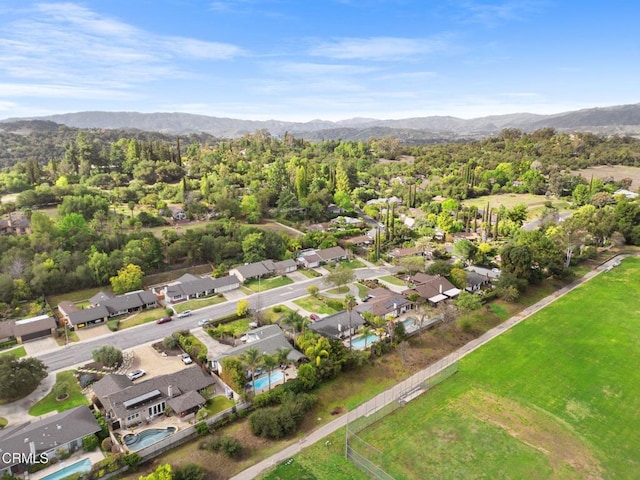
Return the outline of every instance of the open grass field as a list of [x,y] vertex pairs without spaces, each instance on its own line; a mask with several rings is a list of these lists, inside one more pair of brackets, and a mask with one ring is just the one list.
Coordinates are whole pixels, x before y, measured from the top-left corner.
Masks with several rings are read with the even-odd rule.
[[[548,199],[543,195],[521,194],[516,194],[510,193],[508,194],[490,195],[477,198],[468,199],[461,202],[464,206],[475,206],[483,210],[489,202],[490,208],[499,208],[502,204],[505,208],[510,209],[519,204],[525,204],[529,212],[529,219],[534,218],[542,212],[545,203]],[[561,211],[566,210],[569,204],[564,200],[551,199],[553,205]]]
[[[584,479],[636,477],[640,463],[640,431],[636,428],[640,420],[640,349],[640,299],[630,293],[640,289],[640,258],[626,260],[612,272],[602,274],[462,360],[457,375],[361,432],[360,436],[384,453],[380,459],[386,471],[395,478],[431,478],[448,479],[471,478]],[[298,461],[306,466],[312,478],[325,478],[317,459],[308,464],[301,455]],[[313,446],[318,456],[326,456],[327,446]],[[327,462],[343,462],[329,455]]]
[[336,310],[327,305],[323,297],[306,296],[293,301],[294,304],[297,305],[308,312],[314,313],[325,314],[332,314],[336,313]]
[[55,411],[60,412],[65,411],[80,405],[89,405],[88,400],[82,392],[73,374],[72,370],[59,372],[56,376],[56,384],[62,382],[67,382],[69,387],[68,392],[68,396],[65,400],[61,401],[56,400],[55,394],[51,392],[46,396],[31,407],[29,414],[33,416],[40,416]]
[[603,179],[611,176],[614,180],[618,181],[624,178],[632,178],[631,190],[634,191],[640,188],[640,168],[628,166],[617,165],[615,166],[600,166],[573,171],[571,173],[583,176],[588,181],[591,177],[596,178]]

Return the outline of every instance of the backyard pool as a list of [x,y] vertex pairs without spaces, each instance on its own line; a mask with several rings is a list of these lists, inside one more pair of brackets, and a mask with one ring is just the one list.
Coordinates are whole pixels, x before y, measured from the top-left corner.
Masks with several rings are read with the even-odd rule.
[[[258,378],[253,382],[255,385],[255,390],[260,390],[266,388],[268,388],[269,384],[269,375],[265,375]],[[284,373],[280,370],[276,370],[271,372],[270,376],[271,378],[271,385],[272,387],[278,384],[284,379]],[[249,382],[249,388],[252,388],[252,382]]]
[[360,336],[352,340],[351,343],[352,348],[360,350],[368,347],[375,343],[380,342],[380,337],[374,334],[370,334],[365,336]]
[[75,473],[81,473],[90,472],[92,465],[92,463],[88,458],[63,468],[54,473],[53,473],[42,478],[42,480],[60,480],[71,475]]
[[135,434],[128,434],[123,437],[123,443],[130,449],[128,450],[136,451],[154,444],[172,434],[177,430],[175,427],[169,427],[165,429],[151,428],[153,429],[147,429]]

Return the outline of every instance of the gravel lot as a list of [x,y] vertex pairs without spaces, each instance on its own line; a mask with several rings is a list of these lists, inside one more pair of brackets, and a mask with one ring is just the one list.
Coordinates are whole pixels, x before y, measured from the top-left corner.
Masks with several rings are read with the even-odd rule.
[[151,376],[173,373],[187,367],[181,360],[179,356],[164,356],[153,349],[151,345],[142,345],[131,350],[134,352],[134,359],[128,371],[139,369],[143,370],[148,374],[143,378],[147,379]]

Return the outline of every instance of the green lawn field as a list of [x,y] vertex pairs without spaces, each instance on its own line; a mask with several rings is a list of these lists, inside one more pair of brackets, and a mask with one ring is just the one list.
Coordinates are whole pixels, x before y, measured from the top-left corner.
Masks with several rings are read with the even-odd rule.
[[[603,273],[460,361],[459,373],[361,432],[360,436],[383,453],[378,460],[393,478],[477,479],[560,479],[637,478],[640,468],[640,370],[640,259],[632,258],[608,273]],[[344,462],[343,430],[331,438],[333,445],[319,443],[294,458],[311,478],[324,479],[331,463],[343,471],[334,478],[348,478],[350,469]],[[283,465],[264,478],[286,478],[287,465]]]

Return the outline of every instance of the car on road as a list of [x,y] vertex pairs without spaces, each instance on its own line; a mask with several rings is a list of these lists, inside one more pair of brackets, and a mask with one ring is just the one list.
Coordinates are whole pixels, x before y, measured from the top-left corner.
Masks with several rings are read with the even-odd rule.
[[186,353],[184,353],[181,355],[181,359],[184,364],[188,365],[193,363],[193,361],[190,355]]
[[157,320],[156,323],[159,324],[167,323],[172,321],[172,317],[170,316],[166,316],[168,317],[164,317]]
[[186,310],[178,314],[177,317],[180,318],[185,318],[191,315],[191,310]]
[[146,371],[139,369],[127,373],[127,377],[132,381],[142,377],[146,375]]
[[212,320],[204,318],[198,321],[198,325],[200,326],[204,326],[208,324]]
[[321,318],[316,314],[312,313],[313,314],[310,314],[309,318],[313,321],[317,321]]

